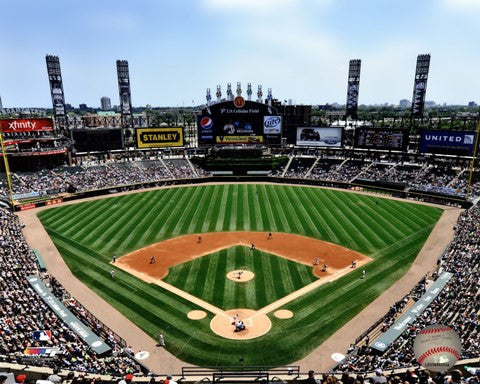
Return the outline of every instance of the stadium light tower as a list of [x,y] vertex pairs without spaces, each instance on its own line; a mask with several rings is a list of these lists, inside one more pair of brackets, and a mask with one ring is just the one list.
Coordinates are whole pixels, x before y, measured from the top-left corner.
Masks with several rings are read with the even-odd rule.
[[360,78],[361,60],[358,59],[354,60],[350,60],[349,65],[349,70],[347,92],[346,116],[355,119],[357,118],[358,102],[359,86]]
[[261,103],[262,102],[263,94],[262,89],[262,85],[258,85],[257,96],[257,102]]
[[430,62],[430,54],[420,54],[417,58],[415,78],[414,83],[414,87],[412,101],[412,117],[416,117],[419,118],[423,117],[426,93],[427,84]]
[[247,85],[247,100],[250,101],[251,101],[252,95],[252,85],[253,84],[249,83]]
[[241,86],[241,82],[237,82],[237,87],[236,92],[237,96],[241,96],[242,92]]
[[210,88],[207,88],[206,93],[206,97],[207,105],[208,107],[211,103],[211,93]]
[[227,92],[226,90],[227,96],[227,100],[229,101],[233,101],[233,95],[232,90],[231,83],[227,83]]

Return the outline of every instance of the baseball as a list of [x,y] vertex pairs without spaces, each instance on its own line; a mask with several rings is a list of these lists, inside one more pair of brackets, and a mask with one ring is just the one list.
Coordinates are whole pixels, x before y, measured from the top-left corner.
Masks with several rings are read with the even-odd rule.
[[460,359],[461,349],[461,343],[458,334],[451,328],[444,325],[437,324],[424,327],[416,337],[414,343],[414,353],[418,363],[428,370],[437,372],[446,371],[452,367]]

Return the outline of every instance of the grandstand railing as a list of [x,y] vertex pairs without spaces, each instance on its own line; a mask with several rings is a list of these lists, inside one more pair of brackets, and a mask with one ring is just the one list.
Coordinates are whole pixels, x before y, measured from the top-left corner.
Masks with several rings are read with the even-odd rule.
[[178,381],[188,381],[189,378],[198,377],[210,378],[214,382],[220,382],[225,383],[242,381],[263,382],[270,382],[270,378],[277,377],[287,377],[291,380],[297,380],[300,376],[300,367],[298,366],[266,367],[256,366],[226,366],[222,367],[211,368],[193,367],[182,367],[182,376]]

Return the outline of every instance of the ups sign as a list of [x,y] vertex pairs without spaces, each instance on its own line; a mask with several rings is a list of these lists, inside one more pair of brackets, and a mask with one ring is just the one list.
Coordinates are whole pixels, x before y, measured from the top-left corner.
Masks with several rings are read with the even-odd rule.
[[183,133],[183,128],[179,127],[175,127],[171,128],[136,128],[137,144],[137,148],[151,148],[174,147],[180,147],[184,146]]

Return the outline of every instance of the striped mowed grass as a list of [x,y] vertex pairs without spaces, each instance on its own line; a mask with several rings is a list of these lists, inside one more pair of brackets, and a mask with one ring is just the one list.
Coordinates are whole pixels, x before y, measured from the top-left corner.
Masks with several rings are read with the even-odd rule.
[[[258,250],[253,251],[247,246],[234,246],[175,266],[170,268],[168,274],[163,280],[172,285],[187,292],[224,310],[239,308],[245,308],[257,310],[296,291],[318,279],[312,273],[312,267]],[[249,281],[240,284],[226,278],[227,273],[236,270],[247,270],[255,273],[255,278]]]
[[[74,274],[153,337],[163,331],[169,351],[186,362],[204,366],[238,365],[241,357],[245,365],[279,365],[291,363],[306,355],[338,329],[406,272],[442,213],[438,208],[377,197],[310,187],[254,184],[225,184],[208,186],[177,187],[97,200],[44,210],[38,216]],[[159,241],[185,234],[239,230],[294,233],[335,243],[365,254],[375,260],[365,267],[367,279],[360,279],[361,270],[356,270],[333,282],[323,285],[283,307],[294,312],[294,318],[280,320],[270,314],[272,330],[260,338],[240,341],[221,338],[210,331],[209,324],[212,314],[201,320],[189,320],[186,314],[197,306],[155,285],[146,283],[119,269],[113,281],[110,276],[112,254],[121,255]],[[235,295],[225,286],[205,283],[204,272],[191,275],[188,279],[188,285],[221,302],[223,308],[235,304]],[[279,289],[270,279],[288,277],[290,272],[278,267],[278,272],[264,277],[265,285],[274,290]],[[267,288],[259,288],[259,299],[255,305],[261,306],[262,294],[267,295]],[[217,265],[226,259],[218,256]]]

